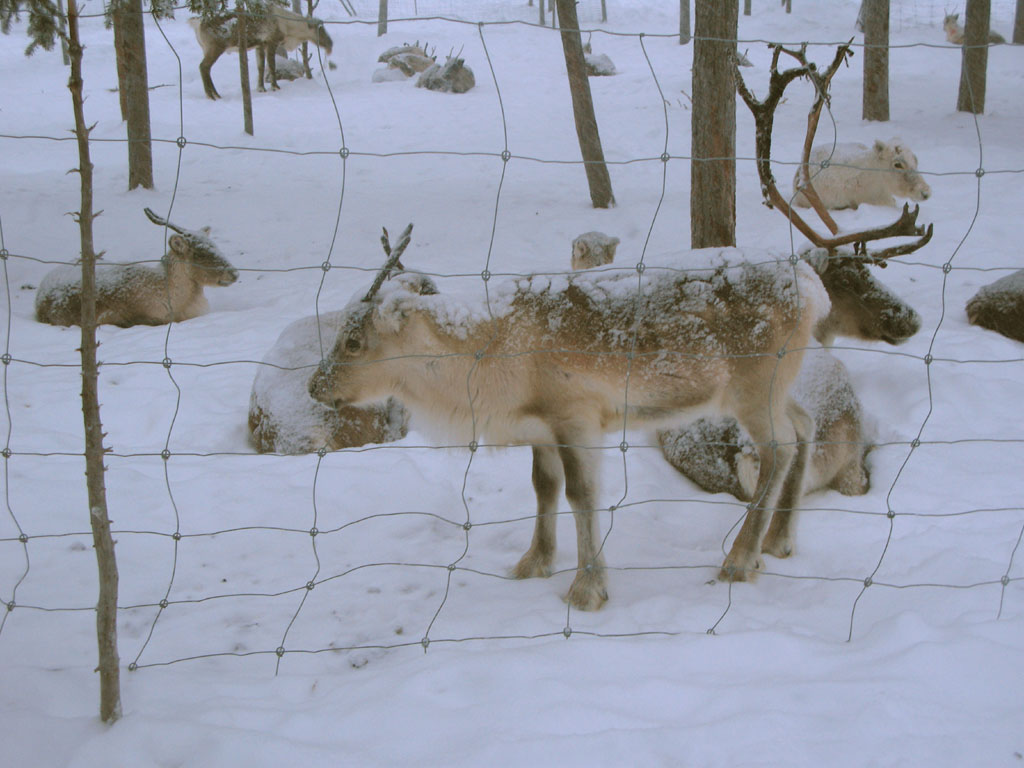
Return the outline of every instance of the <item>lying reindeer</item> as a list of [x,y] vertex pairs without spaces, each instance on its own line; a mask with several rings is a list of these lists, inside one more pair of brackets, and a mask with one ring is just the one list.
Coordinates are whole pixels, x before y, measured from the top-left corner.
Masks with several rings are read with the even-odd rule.
[[[238,273],[209,238],[209,226],[200,231],[189,231],[168,222],[146,207],[145,213],[152,222],[173,230],[168,240],[168,252],[156,266],[141,264],[96,264],[96,323],[126,327],[137,325],[157,325],[186,320],[205,313],[210,306],[203,293],[204,286],[226,286],[236,281]],[[79,324],[81,312],[81,270],[74,267],[58,267],[45,275],[37,291],[35,306],[37,321],[66,326]]]
[[[265,17],[251,20],[247,27],[247,48],[256,48],[258,72],[257,90],[264,92],[265,72],[268,68],[272,90],[278,90],[275,53],[279,45],[290,52],[303,42],[313,42],[329,55],[332,50],[333,44],[320,19],[306,17],[283,7],[272,6]],[[190,18],[188,23],[193,27],[198,42],[204,53],[199,69],[206,94],[211,100],[220,98],[211,78],[211,67],[225,51],[236,50],[239,44],[236,15],[226,14],[208,19]]]

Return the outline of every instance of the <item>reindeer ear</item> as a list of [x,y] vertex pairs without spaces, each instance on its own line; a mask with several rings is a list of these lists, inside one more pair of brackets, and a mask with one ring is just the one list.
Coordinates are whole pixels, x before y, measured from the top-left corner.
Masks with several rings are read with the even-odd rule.
[[428,277],[424,275],[420,275],[403,273],[395,278],[401,282],[402,286],[410,292],[420,295],[437,295],[439,292],[434,282]]
[[882,140],[876,139],[874,143],[874,150],[877,155],[882,156],[886,151],[888,145],[884,142]]
[[169,249],[176,254],[181,255],[185,254],[188,251],[186,239],[180,234],[172,234],[168,240]]
[[207,236],[211,233],[211,227],[209,226],[204,226],[200,231],[201,231],[201,233]]

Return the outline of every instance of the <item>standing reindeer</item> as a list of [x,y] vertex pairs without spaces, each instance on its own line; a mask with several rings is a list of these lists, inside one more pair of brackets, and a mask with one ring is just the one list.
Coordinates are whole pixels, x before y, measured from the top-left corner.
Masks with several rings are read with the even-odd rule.
[[[278,90],[275,53],[279,45],[290,52],[303,42],[312,42],[329,55],[332,51],[333,44],[321,20],[314,18],[309,18],[285,8],[274,5],[268,9],[266,16],[252,21],[247,27],[246,48],[256,48],[258,72],[257,90],[264,92],[265,72],[269,69],[271,90]],[[237,49],[239,43],[236,17],[233,13],[207,19],[189,18],[189,24],[193,27],[198,42],[204,53],[199,69],[206,94],[211,100],[220,98],[211,78],[212,66],[224,52]]]

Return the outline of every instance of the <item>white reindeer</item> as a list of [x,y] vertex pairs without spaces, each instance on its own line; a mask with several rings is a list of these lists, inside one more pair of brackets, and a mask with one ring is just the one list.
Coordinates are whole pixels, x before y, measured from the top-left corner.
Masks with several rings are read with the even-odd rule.
[[[174,230],[168,239],[168,252],[156,266],[141,264],[104,264],[100,261],[96,266],[96,323],[126,327],[136,325],[157,325],[186,320],[205,313],[210,306],[203,293],[204,286],[225,286],[235,282],[239,273],[222,255],[209,236],[209,226],[197,232],[186,230],[168,222],[146,208],[145,213],[154,223]],[[79,324],[81,311],[81,270],[75,267],[58,267],[45,275],[37,291],[35,306],[37,321],[66,326]]]
[[[867,204],[896,207],[895,196],[920,202],[932,196],[930,187],[917,171],[918,165],[916,155],[897,138],[886,142],[877,139],[871,148],[857,142],[815,146],[809,155],[811,180],[825,207],[829,209],[858,208],[860,204]],[[810,207],[810,202],[803,193],[802,167],[794,176],[794,205],[805,208]]]

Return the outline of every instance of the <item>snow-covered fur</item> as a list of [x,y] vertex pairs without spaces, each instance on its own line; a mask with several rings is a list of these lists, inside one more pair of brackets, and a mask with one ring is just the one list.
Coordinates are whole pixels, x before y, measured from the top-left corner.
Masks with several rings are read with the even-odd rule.
[[[932,190],[917,171],[918,165],[916,156],[896,138],[888,143],[877,139],[871,147],[857,143],[826,144],[814,147],[809,155],[808,171],[812,185],[827,209],[857,208],[861,204],[896,206],[895,197],[906,198],[916,201],[928,200]],[[800,207],[810,207],[810,203],[800,190],[800,169],[794,176],[794,204]]]
[[[964,39],[964,28],[958,23],[959,13],[948,14],[944,17],[943,26],[947,41],[956,45],[963,45]],[[993,44],[1006,44],[1005,37],[994,31],[988,30],[988,43]]]
[[466,92],[475,86],[475,77],[471,69],[465,66],[463,58],[449,57],[444,64],[433,64],[421,74],[415,86],[435,91],[455,93],[462,93]]
[[876,278],[862,260],[843,253],[831,255],[824,249],[813,249],[803,254],[803,258],[815,268],[830,298],[831,310],[815,327],[814,338],[824,345],[830,345],[838,335],[868,341],[881,341],[894,345],[901,344],[919,331],[921,324],[920,316],[913,308]]
[[[849,373],[843,364],[825,349],[808,350],[793,391],[794,398],[815,421],[813,446],[803,483],[804,494],[823,489],[834,489],[846,495],[862,495],[869,489],[869,475],[864,459],[871,443],[865,429],[862,406],[853,388]],[[666,460],[703,489],[713,493],[728,492],[744,502],[753,500],[760,460],[749,437],[732,417],[708,418],[704,417],[680,429],[659,431],[658,435]]]
[[[265,69],[269,69],[271,88],[278,91],[275,54],[279,45],[291,52],[303,42],[313,42],[327,54],[331,54],[333,43],[320,19],[306,17],[288,9],[274,5],[270,7],[265,17],[251,19],[246,26],[247,48],[256,48],[258,72],[257,89],[264,92]],[[189,20],[204,55],[199,67],[206,94],[211,99],[220,98],[211,78],[211,67],[224,52],[238,49],[237,19],[233,13],[206,20],[194,17]]]
[[[156,265],[141,263],[117,264],[96,263],[96,323],[126,327],[136,325],[157,325],[186,320],[205,313],[210,306],[203,292],[204,286],[226,286],[236,281],[238,273],[208,236],[210,229],[206,227],[197,232],[181,231],[169,235],[167,253]],[[56,268],[45,275],[38,289],[35,302],[36,317],[40,322],[67,326],[80,324],[82,284],[80,267],[65,266]]]
[[407,411],[393,398],[363,407],[350,406],[334,409],[311,399],[307,387],[310,373],[321,360],[320,335],[331,342],[336,337],[344,314],[339,311],[321,315],[318,323],[316,315],[303,318],[288,325],[265,356],[253,382],[249,410],[249,428],[256,449],[263,453],[302,454],[324,449],[331,450],[395,441],[406,434],[409,417]]
[[574,270],[586,269],[609,264],[613,262],[616,249],[620,241],[619,237],[613,237],[597,231],[592,231],[581,234],[573,240],[571,264]]
[[1024,342],[1024,270],[1019,270],[981,288],[966,304],[966,312],[970,323],[995,331],[1014,340]]
[[814,327],[829,309],[828,296],[810,265],[769,259],[760,251],[752,263],[734,249],[684,252],[682,264],[707,263],[706,269],[647,269],[639,281],[635,272],[578,272],[567,277],[534,275],[491,286],[487,303],[463,303],[437,294],[432,284],[422,279],[397,278],[370,301],[352,301],[332,351],[308,383],[315,400],[337,406],[362,404],[394,395],[409,409],[419,429],[432,423],[449,423],[462,443],[531,444],[538,511],[533,543],[513,572],[518,578],[549,575],[555,553],[554,524],[562,482],[577,523],[578,569],[567,599],[577,609],[597,609],[607,600],[606,580],[594,516],[598,505],[599,453],[603,433],[679,420],[684,413],[711,409],[735,416],[754,438],[762,457],[757,496],[764,502],[749,513],[720,574],[731,581],[752,578],[759,564],[765,532],[774,507],[793,508],[800,488],[782,488],[789,463],[805,461],[813,424],[788,395]]

